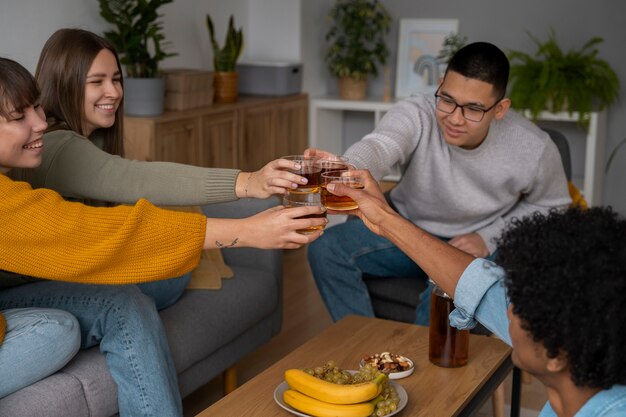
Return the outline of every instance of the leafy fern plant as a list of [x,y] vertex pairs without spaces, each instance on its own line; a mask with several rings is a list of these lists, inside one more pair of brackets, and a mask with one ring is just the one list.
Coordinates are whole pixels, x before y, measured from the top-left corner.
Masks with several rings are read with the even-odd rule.
[[234,18],[231,14],[229,21],[228,28],[226,34],[223,48],[221,48],[216,40],[214,26],[210,15],[206,15],[206,22],[210,36],[213,49],[214,63],[214,70],[217,72],[234,72],[236,63],[240,55],[243,48],[243,34],[242,29],[236,30],[234,27]]
[[511,64],[510,75],[511,88],[510,95],[512,106],[517,109],[529,109],[534,119],[543,110],[554,112],[566,110],[570,113],[579,112],[579,123],[584,125],[588,123],[589,113],[594,110],[601,110],[615,102],[618,97],[619,87],[619,79],[608,63],[598,57],[597,45],[603,42],[602,38],[594,37],[577,50],[562,51],[557,42],[554,31],[551,31],[548,40],[543,43],[528,33],[538,48],[534,56],[517,50],[508,53]]
[[157,11],[162,5],[172,2],[174,0],[99,0],[100,15],[108,22],[114,25],[116,29],[104,32],[105,38],[111,42],[121,56],[120,61],[125,67],[128,76],[136,78],[151,78],[158,77],[158,62],[177,54],[165,52],[164,48],[168,45],[162,32],[162,24],[159,20],[160,16]]
[[384,65],[389,52],[384,39],[390,28],[392,20],[385,8],[378,0],[338,0],[327,17],[332,24],[326,35],[326,41],[330,43],[326,53],[326,59],[330,72],[337,77],[349,76],[358,81],[366,78],[368,74],[378,75],[377,64]]

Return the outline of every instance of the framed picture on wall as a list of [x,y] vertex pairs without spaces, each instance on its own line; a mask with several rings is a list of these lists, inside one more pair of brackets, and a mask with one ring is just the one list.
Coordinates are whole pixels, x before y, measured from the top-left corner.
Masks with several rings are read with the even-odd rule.
[[400,23],[397,59],[395,97],[404,98],[415,92],[435,92],[440,78],[445,70],[445,64],[441,64],[437,59],[443,45],[445,37],[458,31],[459,19],[401,19]]

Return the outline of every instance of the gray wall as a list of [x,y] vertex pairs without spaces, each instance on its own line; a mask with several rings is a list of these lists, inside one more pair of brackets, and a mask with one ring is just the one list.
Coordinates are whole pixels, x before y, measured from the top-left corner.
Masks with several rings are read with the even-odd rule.
[[[506,51],[512,49],[535,52],[534,44],[526,32],[528,31],[541,40],[545,40],[553,27],[558,40],[563,49],[578,48],[594,36],[601,36],[606,41],[599,46],[601,58],[607,60],[617,73],[621,81],[620,102],[609,109],[606,156],[626,134],[626,28],[624,21],[626,14],[626,1],[600,0],[592,2],[580,0],[540,0],[510,1],[474,0],[418,1],[382,0],[395,21],[387,40],[391,53],[388,64],[392,69],[392,86],[395,86],[395,68],[399,18],[459,18],[459,32],[467,36],[470,41],[490,41]],[[325,41],[324,36],[329,24],[322,18],[335,2],[332,0],[320,0],[313,2],[302,1],[303,24],[302,48],[305,65],[305,86],[312,96],[336,93],[336,81],[328,74],[323,58]],[[611,205],[622,214],[626,214],[626,146],[618,155],[604,182],[604,205]],[[571,146],[575,175],[581,176],[584,168],[584,133],[568,125],[558,126],[567,135]],[[348,116],[346,135],[349,141],[355,140],[363,131],[357,116]],[[369,95],[382,97],[383,85],[382,76],[372,82],[369,88]]]

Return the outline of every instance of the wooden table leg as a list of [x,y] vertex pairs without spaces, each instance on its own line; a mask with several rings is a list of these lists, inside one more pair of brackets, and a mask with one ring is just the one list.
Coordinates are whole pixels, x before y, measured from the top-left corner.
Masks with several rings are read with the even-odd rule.
[[223,372],[223,389],[224,395],[226,395],[233,391],[237,388],[237,373],[234,365]]

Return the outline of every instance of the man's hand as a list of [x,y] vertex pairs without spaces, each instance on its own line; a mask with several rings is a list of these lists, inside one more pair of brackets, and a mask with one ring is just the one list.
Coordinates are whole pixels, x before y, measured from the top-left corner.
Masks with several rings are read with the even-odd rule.
[[448,241],[449,244],[475,257],[486,257],[489,255],[489,251],[484,241],[480,235],[476,233],[469,233],[471,234],[460,235],[455,237]]
[[399,216],[387,203],[379,186],[377,181],[373,178],[368,170],[358,170],[354,172],[360,176],[364,184],[364,189],[354,189],[338,183],[333,184],[329,184],[327,189],[334,194],[339,195],[345,195],[350,197],[357,202],[359,208],[355,210],[337,212],[329,209],[328,214],[352,214],[358,216],[371,231],[379,235],[384,235],[381,227],[384,221],[391,216]]

